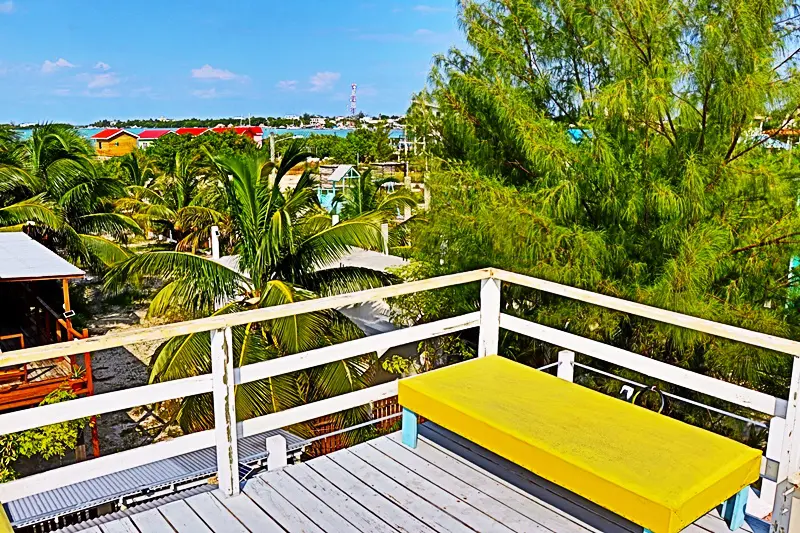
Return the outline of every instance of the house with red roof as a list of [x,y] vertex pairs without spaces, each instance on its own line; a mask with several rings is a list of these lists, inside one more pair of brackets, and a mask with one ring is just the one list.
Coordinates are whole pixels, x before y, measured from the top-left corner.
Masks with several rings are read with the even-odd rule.
[[118,128],[107,128],[90,137],[95,145],[96,152],[99,157],[117,157],[125,155],[132,152],[137,147],[138,137],[137,135],[126,130]]
[[209,131],[209,128],[201,127],[182,127],[184,128],[179,128],[174,132],[180,135],[186,135],[197,136]]
[[148,148],[151,144],[162,137],[167,134],[174,133],[169,129],[146,129],[139,133],[138,140],[138,146],[140,149],[144,149]]
[[223,133],[228,131],[232,131],[240,135],[246,136],[252,140],[258,145],[261,145],[263,138],[263,131],[261,127],[255,126],[246,126],[234,127],[230,126],[226,127],[222,126],[211,128],[211,131],[218,133]]

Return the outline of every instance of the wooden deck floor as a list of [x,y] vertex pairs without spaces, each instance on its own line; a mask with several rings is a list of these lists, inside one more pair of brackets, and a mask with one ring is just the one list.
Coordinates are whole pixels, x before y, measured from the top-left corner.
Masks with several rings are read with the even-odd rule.
[[[398,433],[278,471],[261,474],[246,482],[243,495],[226,500],[218,491],[199,494],[139,513],[133,507],[130,516],[89,528],[92,533],[231,532],[306,532],[310,533],[381,532],[431,533],[435,532],[570,533],[601,532],[617,533],[642,532],[641,528],[529,473],[493,454],[438,427],[426,424],[421,427],[421,438],[417,450],[410,450],[399,443]],[[684,531],[691,533],[723,533],[729,529],[713,510]],[[768,531],[768,525],[750,518],[740,532],[761,533]]]

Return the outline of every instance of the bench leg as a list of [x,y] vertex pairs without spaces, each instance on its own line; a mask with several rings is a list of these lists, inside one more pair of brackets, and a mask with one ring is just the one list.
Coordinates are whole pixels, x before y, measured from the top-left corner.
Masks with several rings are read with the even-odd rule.
[[411,411],[403,407],[402,414],[402,440],[403,444],[413,449],[417,447],[418,433],[418,422],[417,415]]
[[742,526],[745,520],[745,511],[749,490],[749,485],[722,504],[721,516],[725,521],[732,532]]

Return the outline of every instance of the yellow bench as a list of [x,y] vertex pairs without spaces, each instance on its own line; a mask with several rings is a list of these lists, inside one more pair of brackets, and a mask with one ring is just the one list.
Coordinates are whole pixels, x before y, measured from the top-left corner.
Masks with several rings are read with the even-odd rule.
[[399,381],[399,402],[403,407],[403,442],[410,447],[416,447],[418,414],[534,473],[636,523],[652,533],[677,533],[722,502],[724,517],[733,531],[743,523],[748,486],[759,478],[761,453],[740,443],[566,381],[498,356],[487,356]]

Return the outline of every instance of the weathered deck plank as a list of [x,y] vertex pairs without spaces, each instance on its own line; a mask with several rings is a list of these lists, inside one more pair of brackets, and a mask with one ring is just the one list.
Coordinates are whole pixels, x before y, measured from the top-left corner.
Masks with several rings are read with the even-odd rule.
[[397,531],[391,527],[368,509],[364,507],[311,468],[306,464],[300,464],[284,471],[313,494],[320,500],[325,502],[338,513],[361,531],[379,533],[393,533]]
[[[482,508],[491,510],[492,515],[485,514],[466,501],[457,497],[394,460],[369,444],[365,443],[348,449],[353,453],[398,483],[414,493],[420,498],[427,501],[476,531],[491,533],[514,533],[503,521],[503,517],[497,517],[497,510],[489,507]],[[548,530],[536,524],[530,533],[547,533]]]
[[334,461],[366,484],[415,516],[437,532],[458,533],[467,533],[474,531],[438,507],[421,498],[416,494],[365,461],[352,453],[348,448],[334,453],[328,456]]
[[[510,529],[519,533],[554,531],[568,533],[569,529],[552,529],[529,518],[506,504],[505,500],[492,497],[479,489],[480,483],[474,485],[449,473],[423,458],[417,453],[389,439],[377,439],[369,443],[373,447],[425,479],[432,482],[456,497],[477,509],[492,511],[492,517]],[[586,531],[573,523],[573,532]]]
[[366,484],[326,456],[311,460],[307,465],[326,480],[344,492],[350,495],[371,511],[379,516],[392,527],[396,530],[403,533],[434,533],[436,532],[407,511]]
[[[292,533],[450,533],[499,532],[508,533],[641,533],[641,528],[574,495],[437,426],[426,424],[421,427],[421,438],[416,449],[409,449],[399,442],[399,434],[390,435],[298,465],[260,474],[246,483],[243,495],[227,499],[218,492],[201,494],[145,511],[105,524],[94,530],[104,533],[162,533],[190,531]],[[687,529],[683,533],[724,533],[729,529],[713,510]],[[767,533],[768,527],[762,522],[753,520],[741,529],[741,533]]]
[[106,524],[103,524],[100,528],[103,533],[139,533],[139,530],[135,527],[133,523],[128,517]]
[[[421,439],[414,453],[440,470],[449,474],[478,489],[534,521],[553,531],[568,533],[582,533],[588,531],[595,533],[601,533],[600,531],[584,524],[577,523],[573,518],[561,513],[561,511],[537,500],[518,488],[486,471],[481,469],[440,447],[434,443],[425,439]],[[400,442],[401,438],[399,434],[392,434],[385,440],[399,446],[403,446]]]
[[316,497],[283,470],[269,472],[260,478],[277,490],[298,509],[325,531],[340,531],[344,533],[359,533],[358,529],[342,517],[325,502]]
[[238,519],[248,530],[263,533],[285,533],[283,529],[267,514],[245,494],[241,494],[236,497],[228,498],[222,495],[218,490],[212,493],[229,512],[238,518]]
[[245,485],[245,493],[289,533],[325,533],[316,524],[296,508],[276,490],[257,476]]
[[212,531],[222,531],[234,533],[248,533],[248,529],[242,525],[240,521],[223,506],[221,502],[210,493],[203,493],[191,497],[185,500],[189,506]]
[[174,533],[175,531],[157,509],[152,509],[139,513],[135,514],[130,517],[132,521],[138,530],[148,533]]
[[164,516],[173,528],[179,533],[209,533],[212,531],[201,519],[184,500],[169,503],[159,508],[160,513]]

